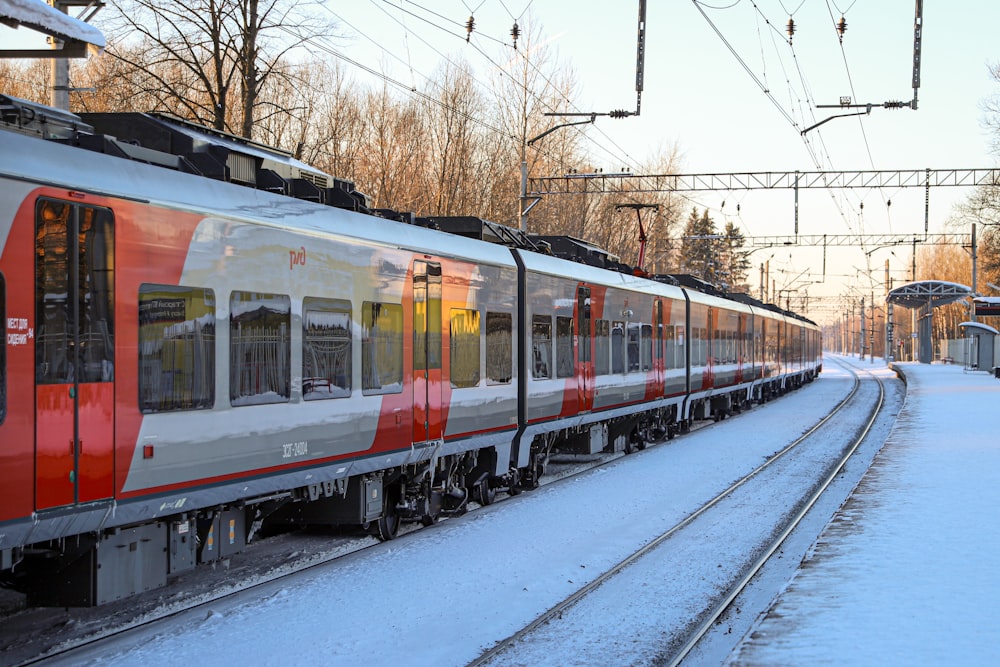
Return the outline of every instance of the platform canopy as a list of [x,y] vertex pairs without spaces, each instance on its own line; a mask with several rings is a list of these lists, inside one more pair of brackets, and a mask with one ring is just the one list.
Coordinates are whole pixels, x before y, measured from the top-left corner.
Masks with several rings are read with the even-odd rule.
[[923,308],[929,305],[933,308],[962,300],[972,295],[972,291],[970,287],[956,283],[945,281],[927,280],[909,283],[891,290],[886,297],[886,302],[895,304],[912,309]]
[[[0,49],[0,57],[17,58],[85,57],[88,52],[99,53],[106,47],[106,41],[101,31],[82,20],[72,17],[40,0],[0,0],[0,23],[14,29],[24,27],[60,40],[63,44],[61,49],[54,50],[24,49]],[[85,7],[92,12],[103,5],[103,0],[64,0],[60,6],[78,6]]]

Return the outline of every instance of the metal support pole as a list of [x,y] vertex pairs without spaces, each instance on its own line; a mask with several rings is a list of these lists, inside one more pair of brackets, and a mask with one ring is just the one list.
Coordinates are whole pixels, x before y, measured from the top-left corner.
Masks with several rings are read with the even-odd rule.
[[870,308],[871,306],[870,331],[869,335],[870,357],[870,363],[874,365],[875,351],[874,345],[875,321],[874,291],[872,289],[871,294]]
[[861,297],[860,306],[860,329],[859,333],[860,341],[860,359],[864,361],[865,353],[865,306],[864,297]]
[[930,181],[930,169],[926,168],[925,193],[925,239],[929,230],[929,203]]
[[799,227],[799,181],[800,175],[798,171],[795,172],[794,199],[794,233],[796,237],[798,237]]
[[520,188],[519,211],[519,228],[521,232],[526,233],[527,229],[527,163],[525,159],[522,159],[520,167]]
[[[972,223],[971,242],[972,274],[972,296],[974,297],[978,295],[977,288],[977,244],[976,223]],[[970,321],[976,322],[975,308],[973,303],[971,310],[971,316]]]

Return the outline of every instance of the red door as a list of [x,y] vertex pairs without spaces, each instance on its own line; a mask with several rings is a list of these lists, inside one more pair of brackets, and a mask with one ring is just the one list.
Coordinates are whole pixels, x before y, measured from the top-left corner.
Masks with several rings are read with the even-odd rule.
[[112,497],[113,493],[114,385],[114,222],[110,210],[42,198],[36,207],[35,264],[36,455],[36,508],[44,509]]
[[413,441],[418,443],[442,438],[442,382],[442,274],[440,264],[418,261],[414,263],[413,288],[414,341],[413,354]]
[[592,316],[591,291],[589,287],[578,286],[577,299],[577,359],[576,370],[577,378],[578,412],[587,412],[593,410],[595,386],[595,373],[592,350]]

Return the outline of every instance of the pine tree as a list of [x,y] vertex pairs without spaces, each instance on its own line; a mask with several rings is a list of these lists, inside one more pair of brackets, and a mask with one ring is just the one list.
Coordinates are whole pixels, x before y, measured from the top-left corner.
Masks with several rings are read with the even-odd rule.
[[715,228],[715,223],[709,215],[706,208],[700,216],[695,207],[686,222],[682,239],[681,254],[679,264],[682,273],[687,273],[712,284],[717,284],[719,271],[719,243],[720,239]]
[[728,220],[722,234],[721,244],[722,266],[723,275],[720,276],[722,285],[729,292],[748,292],[747,277],[750,266],[749,253],[743,249],[745,242],[745,237],[736,224]]

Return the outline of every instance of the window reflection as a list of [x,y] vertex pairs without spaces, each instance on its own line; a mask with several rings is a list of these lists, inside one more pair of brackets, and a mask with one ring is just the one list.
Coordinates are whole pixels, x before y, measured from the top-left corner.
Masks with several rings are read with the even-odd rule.
[[344,397],[350,395],[352,384],[352,368],[351,309],[349,303],[329,300],[306,298],[303,303],[303,399],[310,400]]
[[214,293],[211,289],[143,284],[139,290],[139,407],[143,413],[212,408],[215,396],[215,336],[216,326]]
[[291,316],[290,297],[283,295],[253,292],[233,292],[230,299],[230,399],[233,406],[240,406],[288,401],[290,395],[290,324]]

